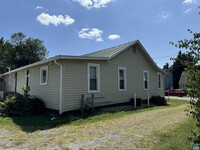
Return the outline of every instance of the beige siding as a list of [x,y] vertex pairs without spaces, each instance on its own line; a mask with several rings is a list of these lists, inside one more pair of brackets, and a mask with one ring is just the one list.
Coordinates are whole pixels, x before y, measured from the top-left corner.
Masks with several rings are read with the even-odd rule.
[[[59,106],[60,90],[60,67],[52,63],[50,65],[46,64],[29,69],[30,73],[30,94],[40,97],[45,103],[47,108],[49,108],[59,110]],[[47,65],[48,67],[48,84],[46,85],[40,85],[40,68]]]
[[[58,66],[53,63],[49,63],[51,64],[45,64],[41,66],[31,67],[33,68],[28,69],[30,74],[30,80],[29,84],[30,88],[30,94],[38,97],[42,99],[45,103],[47,108],[56,109],[54,110],[59,110],[60,89],[60,70],[59,66]],[[23,94],[22,86],[25,84],[26,84],[26,74],[27,68],[26,70],[22,70],[17,72],[17,92]],[[40,85],[40,68],[44,66],[48,66],[48,85]],[[11,85],[9,85],[9,75],[8,75],[5,77],[6,81],[6,91],[14,91],[15,86],[14,75],[15,74],[11,74]]]
[[22,70],[18,72],[17,73],[17,93],[24,94],[22,88],[22,87],[25,83],[26,70]]
[[[64,111],[74,110],[80,108],[80,104],[81,94],[85,94],[86,98],[90,96],[88,93],[87,70],[87,63],[93,63],[100,64],[100,92],[95,94],[95,96],[102,96],[105,98],[95,100],[95,105],[98,106],[102,105],[109,104],[121,103],[130,101],[130,98],[134,97],[134,92],[139,97],[143,99],[147,99],[149,92],[150,96],[157,95],[163,96],[164,92],[163,89],[158,89],[157,72],[149,63],[139,49],[134,54],[132,51],[132,47],[116,57],[110,61],[72,61],[68,60],[64,62],[64,92]],[[127,91],[118,91],[118,67],[126,67],[127,81]],[[149,90],[144,90],[143,83],[143,71],[145,70],[149,72]]]
[[5,91],[12,92],[14,92],[15,88],[15,73],[11,73],[13,74],[7,75],[5,77]]

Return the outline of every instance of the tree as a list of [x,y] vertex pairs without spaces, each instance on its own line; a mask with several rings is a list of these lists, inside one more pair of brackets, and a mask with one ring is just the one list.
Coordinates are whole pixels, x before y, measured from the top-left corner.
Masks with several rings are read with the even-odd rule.
[[2,52],[0,58],[0,66],[1,64],[0,72],[2,73],[6,71],[8,71],[8,67],[12,68],[10,69],[15,69],[26,65],[31,64],[38,61],[45,59],[47,57],[48,53],[44,45],[43,46],[43,41],[39,40],[40,39],[26,38],[26,37],[23,33],[19,32],[20,33],[15,33],[11,35],[10,41],[4,41],[3,37],[2,39],[1,37],[0,44],[0,52]]
[[168,70],[169,68],[169,63],[167,63],[163,66],[163,70]]
[[193,33],[189,28],[188,30],[189,32],[192,36],[192,38],[188,40],[189,39],[179,40],[177,44],[171,43],[180,49],[186,49],[187,51],[187,55],[193,59],[190,61],[185,62],[186,66],[187,66],[188,76],[188,88],[190,89],[189,94],[189,95],[192,99],[190,102],[191,110],[189,110],[189,112],[197,122],[196,124],[198,128],[198,129],[195,133],[194,131],[195,138],[194,142],[199,145],[200,145],[200,33]]
[[172,66],[173,82],[173,87],[176,89],[180,88],[179,87],[179,81],[182,73],[187,66],[186,64],[187,62],[191,62],[193,60],[192,56],[185,53],[182,53],[180,50],[176,58],[171,58],[175,61],[174,62]]
[[7,58],[9,57],[9,52],[11,51],[12,47],[12,45],[7,41],[5,41],[3,37],[0,39],[0,55],[1,53],[0,58],[0,74],[7,71],[8,68],[5,66],[8,66]]

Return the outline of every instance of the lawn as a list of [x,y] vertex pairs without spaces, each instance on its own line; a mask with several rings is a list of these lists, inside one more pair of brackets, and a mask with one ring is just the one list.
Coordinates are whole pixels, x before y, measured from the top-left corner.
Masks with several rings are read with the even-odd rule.
[[18,149],[25,149],[28,147],[31,149],[48,149],[48,147],[55,149],[109,149],[129,149],[133,148],[140,149],[144,148],[153,149],[187,149],[193,145],[186,138],[191,135],[190,130],[191,128],[195,128],[194,122],[190,118],[186,116],[184,111],[187,107],[187,101],[171,100],[167,106],[159,106],[140,109],[130,109],[124,110],[118,109],[114,111],[108,111],[110,109],[105,109],[106,111],[100,111],[98,108],[93,115],[82,117],[78,115],[73,116],[69,115],[57,118],[52,120],[52,116],[47,114],[39,116],[24,117],[0,118],[0,147],[5,148],[11,148],[15,147]]

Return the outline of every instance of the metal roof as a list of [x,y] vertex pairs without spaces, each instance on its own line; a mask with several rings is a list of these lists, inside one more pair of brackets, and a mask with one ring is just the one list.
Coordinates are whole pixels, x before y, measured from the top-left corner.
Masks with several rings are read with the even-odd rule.
[[132,41],[124,44],[109,48],[102,50],[87,54],[83,55],[82,56],[82,57],[86,57],[99,58],[106,58],[110,59],[117,55],[123,51],[137,42],[137,39],[136,41]]
[[136,44],[138,44],[141,46],[142,50],[142,51],[148,59],[151,64],[157,69],[162,72],[165,72],[158,67],[142,45],[139,40],[134,40],[136,41],[133,41],[123,44],[113,47],[102,50],[87,54],[79,56],[78,56],[60,55],[43,60],[29,65],[18,68],[0,75],[0,77],[11,73],[17,72],[17,71],[29,68],[40,65],[46,63],[52,62],[52,61],[65,59],[80,60],[101,60],[103,61],[110,60],[121,53],[126,50],[130,47]]

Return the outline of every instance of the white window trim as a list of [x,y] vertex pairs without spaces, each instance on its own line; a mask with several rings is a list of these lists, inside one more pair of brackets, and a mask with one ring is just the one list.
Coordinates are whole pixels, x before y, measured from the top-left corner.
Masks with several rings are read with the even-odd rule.
[[[149,71],[145,70],[143,72],[143,86],[144,90],[149,90],[150,85],[149,84]],[[145,88],[144,78],[144,74],[147,73],[147,82],[148,88]]]
[[[126,67],[118,67],[118,91],[127,91],[127,80]],[[125,88],[124,89],[120,89],[120,79],[119,70],[124,70],[124,74],[125,78],[124,80],[125,84],[124,82],[125,85]]]
[[[157,79],[158,89],[162,89],[163,85],[162,87],[162,74],[158,72],[157,75]],[[159,74],[160,76],[160,88],[159,85]]]
[[[88,64],[88,69],[87,67],[88,73],[87,77],[88,75],[88,93],[96,93],[100,92],[100,65],[99,64],[89,63]],[[96,67],[97,69],[97,90],[90,90],[90,67]]]
[[[26,73],[27,69],[25,72],[25,84],[26,86],[27,78],[27,73],[26,75],[27,71]],[[29,87],[30,85],[30,69],[29,71]]]
[[[40,85],[47,85],[48,83],[48,66],[44,66],[40,68]],[[47,70],[47,78],[45,83],[42,83],[42,70]]]

